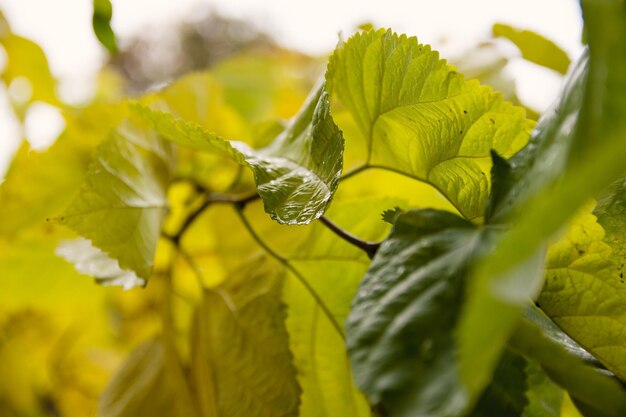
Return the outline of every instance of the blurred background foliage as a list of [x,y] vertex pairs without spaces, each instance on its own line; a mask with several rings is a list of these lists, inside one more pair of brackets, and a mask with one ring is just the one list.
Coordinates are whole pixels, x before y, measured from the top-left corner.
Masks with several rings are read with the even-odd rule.
[[[33,106],[53,106],[62,117],[63,128],[48,149],[33,148],[23,123],[23,141],[0,187],[0,417],[88,416],[97,414],[98,400],[112,374],[135,347],[160,355],[148,341],[164,331],[163,300],[173,303],[173,339],[184,358],[192,354],[186,336],[193,308],[202,297],[196,277],[200,274],[205,286],[218,288],[245,265],[264,256],[230,207],[217,206],[203,214],[180,242],[194,262],[178,257],[173,260],[172,248],[166,240],[159,241],[153,280],[144,290],[125,291],[112,287],[100,288],[53,253],[58,242],[75,236],[45,219],[59,214],[78,190],[95,148],[126,113],[124,99],[143,95],[144,101],[164,100],[171,111],[225,137],[241,139],[256,147],[266,144],[296,112],[316,80],[323,72],[327,57],[313,57],[278,46],[270,36],[249,23],[212,14],[200,20],[184,22],[141,37],[123,40],[101,71],[93,98],[82,106],[68,105],[59,99],[43,50],[36,44],[12,32],[9,23],[0,14],[0,43],[7,58],[1,77],[15,115],[24,123]],[[335,312],[342,323],[350,303],[344,294],[352,294],[368,265],[366,256],[317,224],[306,227],[285,227],[271,221],[256,201],[245,210],[255,230],[267,238],[267,244],[312,275],[325,273],[334,286],[316,289],[336,307]],[[390,225],[378,220],[382,210],[394,206],[454,209],[431,187],[395,174],[373,171],[352,179],[339,189],[328,216],[347,230],[374,242],[386,236]],[[532,56],[533,61],[562,73],[569,63],[567,55],[556,56],[546,40],[525,40],[538,35],[499,25],[494,28],[494,37],[450,59],[460,71],[502,91],[507,99],[523,105],[515,95],[515,81],[503,70],[511,58],[546,42],[546,50]],[[169,191],[170,212],[164,230],[174,232],[199,195],[187,180],[192,179],[206,190],[246,194],[255,190],[251,175],[239,176],[241,168],[226,158],[180,150],[175,184]],[[324,394],[327,404],[339,405],[353,395],[355,407],[366,413],[364,402],[342,378],[331,373],[324,376],[330,385]],[[285,286],[286,301],[302,315],[316,315],[305,293],[288,277]],[[295,360],[299,359],[307,337],[288,319],[287,326],[294,339]],[[314,325],[326,341],[335,337],[328,324],[318,320]],[[349,169],[360,156],[346,153],[345,167]],[[564,402],[564,415],[578,415],[569,401]],[[346,361],[343,348],[328,355]],[[346,290],[337,290],[334,277],[341,277]],[[302,400],[304,409],[317,407],[310,398]],[[162,276],[173,270],[172,289]],[[527,107],[528,114],[535,119],[538,113]]]

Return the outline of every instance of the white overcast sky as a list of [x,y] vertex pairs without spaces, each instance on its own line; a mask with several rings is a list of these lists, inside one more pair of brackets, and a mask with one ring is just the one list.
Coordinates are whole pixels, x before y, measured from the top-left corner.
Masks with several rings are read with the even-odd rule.
[[[112,0],[114,9],[113,28],[122,39],[143,31],[153,31],[169,21],[185,18],[200,6],[210,7],[228,16],[249,19],[272,34],[283,45],[314,54],[325,54],[332,50],[337,41],[339,32],[349,35],[359,23],[368,22],[416,36],[421,42],[436,43],[443,37],[468,43],[486,37],[493,23],[502,22],[537,31],[556,42],[574,58],[581,52],[580,37],[582,24],[578,2],[574,0],[332,0],[301,1],[292,0]],[[0,6],[15,32],[39,43],[47,53],[54,75],[76,90],[89,74],[93,74],[104,60],[104,53],[92,33],[91,26],[92,0],[0,0]],[[523,99],[541,109],[546,107],[558,90],[554,76],[539,73],[529,75],[523,70],[513,70],[515,77],[519,72],[518,89]],[[16,133],[6,112],[6,100],[0,90],[0,174],[6,162],[8,153],[15,147]],[[39,130],[46,130],[47,123],[36,123]]]

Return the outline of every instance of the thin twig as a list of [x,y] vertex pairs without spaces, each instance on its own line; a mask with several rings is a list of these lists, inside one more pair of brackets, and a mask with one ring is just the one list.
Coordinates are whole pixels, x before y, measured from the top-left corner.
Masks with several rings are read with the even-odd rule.
[[372,410],[375,414],[376,416],[381,417],[387,417],[388,415],[386,411],[380,403],[372,408]]
[[324,302],[319,295],[306,279],[302,275],[287,259],[277,253],[264,242],[252,227],[244,213],[242,205],[234,205],[236,211],[245,227],[252,237],[262,249],[286,267],[299,281],[303,285],[319,306],[327,317],[341,338],[346,339],[340,325],[332,314],[328,307]]
[[202,203],[196,209],[192,211],[175,234],[168,236],[177,246],[182,236],[194,222],[207,208],[213,204],[220,203],[233,204],[245,206],[251,202],[259,198],[259,194],[254,194],[242,197],[214,193],[210,194],[206,194]]
[[363,240],[356,236],[341,228],[330,220],[325,216],[321,216],[319,219],[326,227],[338,236],[347,242],[365,251],[369,258],[372,259],[380,246],[380,243],[376,242],[372,242]]
[[196,279],[201,290],[205,290],[204,282],[204,278],[202,272],[200,268],[196,263],[192,256],[179,245],[176,245],[176,248],[181,256],[187,263],[192,270]]
[[341,177],[341,181],[346,180],[370,168],[370,166],[366,164],[361,164],[344,173]]
[[[187,178],[181,178],[180,181],[190,181],[197,191],[205,194],[203,202],[192,212],[189,215],[176,233],[172,235],[164,236],[172,240],[177,246],[184,232],[190,227],[200,214],[211,205],[215,203],[227,203],[239,205],[244,207],[248,204],[261,198],[258,193],[254,193],[247,196],[235,196],[224,194],[211,193],[200,184]],[[356,167],[345,173],[341,178],[342,181],[350,178],[369,168],[369,165],[364,164]]]

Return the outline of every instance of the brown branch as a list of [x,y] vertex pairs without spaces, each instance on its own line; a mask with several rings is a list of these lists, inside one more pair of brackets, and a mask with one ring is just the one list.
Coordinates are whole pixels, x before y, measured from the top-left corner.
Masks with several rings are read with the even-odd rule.
[[175,234],[171,235],[165,235],[165,237],[171,240],[177,247],[182,236],[194,222],[207,208],[213,204],[220,203],[232,204],[240,207],[244,207],[248,204],[260,198],[257,193],[247,196],[241,197],[215,193],[205,194],[202,204],[192,211]]
[[380,243],[376,242],[371,242],[363,240],[356,236],[341,228],[337,225],[324,216],[321,216],[319,219],[324,225],[338,236],[347,242],[365,251],[369,258],[372,259],[380,246]]

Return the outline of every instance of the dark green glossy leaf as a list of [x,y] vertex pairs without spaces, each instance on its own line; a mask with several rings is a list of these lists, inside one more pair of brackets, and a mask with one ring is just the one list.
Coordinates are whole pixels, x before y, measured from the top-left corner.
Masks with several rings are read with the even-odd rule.
[[481,397],[475,409],[470,413],[470,417],[557,417],[561,415],[560,409],[563,398],[563,391],[550,380],[537,363],[507,350],[503,355],[495,371],[493,379]]
[[593,358],[564,333],[540,311],[534,308],[528,308],[525,317],[520,326],[514,334],[510,342],[512,349],[538,362],[555,382],[565,388],[576,401],[585,405],[592,413],[584,415],[596,416],[615,417],[626,415],[626,390],[611,374],[593,364]]
[[396,208],[384,210],[382,214],[381,213],[382,220],[388,223],[393,224],[394,224],[398,216],[404,213],[404,212],[405,211],[398,207],[394,207]]
[[[613,159],[607,158],[604,164],[609,164],[595,175],[600,176],[605,172],[619,171],[618,175],[614,175],[610,182],[616,179],[619,174],[624,174],[624,166],[622,157],[625,153],[626,143],[623,139],[626,131],[626,77],[623,76],[626,71],[626,49],[623,42],[626,37],[626,6],[622,0],[581,0],[590,57],[589,68],[589,79],[585,93],[586,97],[583,107],[581,128],[577,138],[575,152],[572,156],[578,164],[597,162],[592,159],[600,158],[603,151],[608,155],[613,155]],[[615,163],[617,168],[612,168]],[[622,163],[616,164],[618,160]]]
[[374,404],[381,403],[394,416],[459,416],[468,405],[468,395],[458,376],[456,343],[453,330],[458,322],[469,264],[481,249],[484,232],[465,220],[451,213],[426,209],[418,211],[410,211],[397,217],[395,225],[388,239],[383,242],[361,284],[350,314],[347,326],[347,341],[356,381]]
[[626,264],[626,176],[615,182],[609,189],[603,197],[599,199],[597,206],[594,210],[594,214],[605,231],[604,241],[613,249],[610,258],[617,267],[617,272],[621,281],[624,279],[624,264]]
[[514,211],[519,208],[520,203],[531,196],[551,181],[555,180],[565,169],[579,117],[580,110],[583,103],[585,86],[588,70],[588,53],[586,52],[575,64],[565,83],[559,99],[540,119],[532,134],[528,144],[519,152],[508,161],[503,161],[501,157],[498,165],[500,170],[492,173],[494,182],[499,181],[500,185],[490,197],[491,212],[493,217],[492,222],[498,222],[512,216]]
[[[535,296],[542,279],[541,271],[535,269],[520,273],[520,265],[527,264],[543,252],[545,246],[592,197],[623,175],[625,168],[623,158],[626,153],[626,97],[626,81],[623,76],[626,71],[626,50],[623,46],[623,40],[626,36],[626,10],[622,1],[582,1],[589,42],[589,72],[583,90],[582,109],[578,117],[553,118],[552,138],[565,134],[566,161],[564,173],[550,169],[546,171],[555,175],[546,183],[539,179],[540,186],[523,198],[514,211],[516,215],[512,230],[505,234],[493,254],[477,267],[468,289],[468,299],[459,331],[461,374],[464,382],[469,385],[486,385],[490,374],[527,300]],[[552,153],[553,164],[560,165],[565,155]],[[532,177],[523,174],[522,182],[533,182]],[[549,165],[551,158],[537,157]],[[491,344],[487,350],[483,340],[490,340]]]
[[492,221],[498,204],[509,192],[509,188],[511,185],[512,164],[500,156],[494,151],[491,152],[492,162],[491,177],[492,185],[491,192],[487,204],[485,216],[485,219],[488,223]]
[[277,222],[289,224],[306,224],[320,217],[328,207],[338,184],[342,169],[343,141],[342,133],[335,124],[330,113],[327,94],[322,87],[316,89],[287,127],[271,144],[264,148],[255,150],[243,142],[228,141],[215,134],[206,131],[196,124],[177,118],[171,114],[150,109],[140,105],[133,106],[139,114],[151,122],[157,131],[170,140],[180,145],[206,151],[217,152],[230,156],[238,163],[250,167],[254,173],[259,194],[264,202],[265,209]]
[[[507,255],[497,252],[483,262],[485,269],[476,271],[477,278],[472,280],[468,293],[469,300],[461,327],[461,355],[462,372],[465,382],[476,390],[488,383],[491,372],[522,310],[529,300],[537,295],[542,285],[543,271],[541,264],[548,236],[539,237],[544,231],[545,213],[536,213],[536,217],[523,228],[514,229],[518,235],[514,238],[508,237],[506,248],[499,247],[499,251],[507,250]],[[568,154],[575,134],[583,98],[587,71],[587,57],[583,56],[577,63],[568,77],[560,99],[539,121],[527,146],[508,161],[494,155],[495,163],[492,171],[494,187],[488,203],[488,215],[490,224],[508,222],[526,214],[524,210],[531,198],[547,188],[547,184],[557,180],[567,165]],[[551,208],[550,216],[559,217],[561,209]],[[487,267],[492,269],[485,273]]]
[[71,228],[83,237],[89,239],[93,245],[119,262],[119,267],[125,270],[133,271],[146,282],[150,277],[157,241],[160,235],[161,225],[167,210],[166,190],[172,174],[173,159],[169,144],[148,131],[126,122],[112,132],[109,138],[99,146],[86,175],[85,181],[78,194],[65,211],[57,220]]

